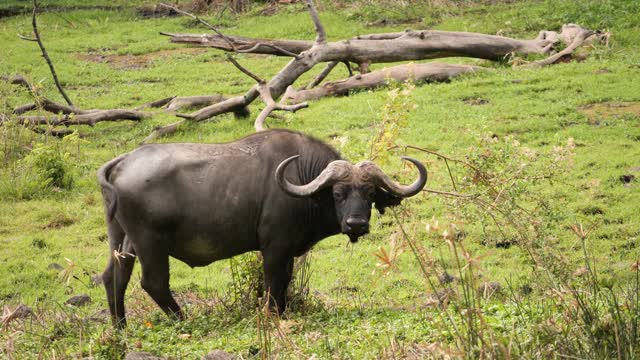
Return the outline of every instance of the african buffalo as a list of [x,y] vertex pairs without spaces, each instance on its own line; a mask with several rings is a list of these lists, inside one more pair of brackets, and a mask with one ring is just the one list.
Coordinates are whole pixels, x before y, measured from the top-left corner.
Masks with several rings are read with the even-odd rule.
[[427,180],[426,168],[416,159],[404,158],[414,164],[419,172],[419,177],[412,185],[404,186],[391,180],[372,162],[364,161],[354,165],[342,159],[334,149],[319,140],[292,131],[275,130],[256,133],[234,142],[222,144],[158,144],[146,145],[112,160],[101,167],[97,173],[103,196],[107,220],[111,256],[103,277],[112,318],[116,326],[125,326],[124,294],[131,275],[135,256],[139,259],[142,271],[141,286],[166,314],[182,318],[181,310],[171,294],[169,284],[169,255],[193,267],[202,266],[246,252],[260,250],[263,257],[265,288],[272,297],[270,304],[282,312],[285,308],[285,294],[292,275],[293,258],[305,253],[320,240],[338,233],[347,234],[352,242],[368,232],[372,203],[382,213],[387,206],[398,205],[403,198],[415,195],[421,191]]

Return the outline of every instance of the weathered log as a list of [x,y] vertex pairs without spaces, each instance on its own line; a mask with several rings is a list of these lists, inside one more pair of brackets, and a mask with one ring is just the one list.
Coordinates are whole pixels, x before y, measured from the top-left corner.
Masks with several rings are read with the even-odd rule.
[[62,138],[73,133],[75,131],[74,130],[66,128],[60,129],[54,129],[50,128],[46,129],[38,127],[32,127],[31,130],[39,134],[44,134],[57,137]]
[[141,110],[147,108],[158,108],[162,107],[166,105],[176,98],[176,96],[172,96],[170,97],[169,97],[154,101],[147,103],[146,103],[135,108],[133,109],[136,110]]
[[556,63],[563,58],[570,55],[579,47],[586,43],[592,43],[595,41],[604,42],[608,42],[609,34],[607,33],[600,33],[584,29],[578,25],[572,24],[567,24],[562,26],[562,30],[560,33],[540,32],[538,38],[551,39],[560,38],[564,43],[569,45],[565,49],[545,59],[533,62],[524,66],[533,67],[540,67],[550,65]]
[[[499,36],[475,33],[426,30],[416,31],[410,30],[398,33],[364,35],[348,40],[331,43],[332,50],[327,52],[325,61],[348,61],[356,63],[379,63],[420,60],[449,57],[470,57],[491,60],[499,60],[510,54],[526,55],[533,54],[549,54],[558,42],[571,43],[578,26],[573,24],[570,28],[563,28],[560,33],[553,31],[542,31],[536,39],[522,40]],[[225,35],[225,39],[219,35],[205,34],[177,34],[161,33],[171,37],[172,42],[217,48],[225,51],[248,50],[252,53],[285,56],[291,56],[273,47],[273,45],[290,53],[298,54],[313,47],[314,41],[253,39],[245,37]]]
[[384,85],[390,80],[400,81],[413,80],[417,82],[443,82],[462,74],[484,70],[485,68],[469,65],[458,65],[442,63],[421,63],[419,64],[408,64],[396,66],[375,71],[365,74],[353,76],[343,80],[325,83],[318,87],[309,89],[297,90],[290,86],[286,93],[290,101],[295,103],[310,100],[316,99],[327,96],[335,96],[346,95],[350,90],[357,89],[369,89]]
[[338,63],[337,61],[334,61],[327,63],[326,67],[313,79],[311,83],[309,83],[306,87],[306,89],[310,89],[313,88],[323,81],[337,65]]
[[297,40],[274,40],[250,38],[241,36],[225,35],[231,42],[231,44],[225,40],[222,36],[215,34],[177,34],[161,32],[160,35],[170,36],[170,41],[176,43],[185,43],[197,46],[210,47],[233,52],[240,50],[256,54],[263,54],[281,56],[293,56],[290,54],[298,54],[311,48],[313,41]]
[[199,108],[214,104],[224,100],[225,98],[221,95],[205,95],[201,96],[195,96],[177,97],[171,100],[167,105],[166,110],[169,111],[177,111],[184,108],[192,108],[197,107]]
[[85,125],[94,126],[97,122],[106,121],[111,121],[130,120],[139,121],[146,117],[147,114],[137,111],[121,109],[113,109],[111,110],[97,110],[84,114],[65,114],[61,116],[21,116],[17,117],[18,122],[32,126],[41,125],[57,126],[64,125]]
[[[203,96],[198,96],[176,97],[167,104],[166,111],[177,111],[186,108],[200,108],[218,103],[228,99],[221,95],[205,95]],[[239,107],[233,110],[235,118],[247,118],[250,114],[249,109],[246,107]]]

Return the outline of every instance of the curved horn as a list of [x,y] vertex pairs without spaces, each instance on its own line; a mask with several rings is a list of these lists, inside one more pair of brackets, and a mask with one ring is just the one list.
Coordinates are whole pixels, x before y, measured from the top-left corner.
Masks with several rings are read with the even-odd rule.
[[379,168],[375,164],[371,163],[372,166],[367,166],[367,171],[375,180],[378,186],[383,188],[395,196],[404,197],[410,197],[415,195],[423,189],[426,184],[428,176],[425,166],[417,160],[409,157],[402,156],[402,159],[413,163],[417,168],[419,172],[419,178],[410,185],[402,185],[397,183],[392,180]]
[[275,173],[276,180],[283,191],[292,196],[297,197],[305,197],[310,196],[327,186],[331,185],[340,179],[348,177],[350,164],[348,162],[341,160],[332,161],[316,178],[306,185],[294,185],[285,179],[284,174],[287,167],[291,162],[299,158],[301,155],[296,155],[283,160],[278,166]]

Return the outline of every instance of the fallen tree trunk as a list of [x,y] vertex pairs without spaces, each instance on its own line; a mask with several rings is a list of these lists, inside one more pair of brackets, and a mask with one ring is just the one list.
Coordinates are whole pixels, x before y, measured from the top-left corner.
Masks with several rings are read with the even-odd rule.
[[17,120],[21,123],[34,126],[39,125],[59,126],[62,125],[84,125],[95,126],[96,122],[107,121],[111,121],[132,120],[139,121],[148,116],[146,114],[138,111],[119,109],[112,109],[110,110],[97,110],[83,114],[67,114],[60,116],[18,116]]
[[231,44],[221,36],[216,34],[208,35],[210,34],[177,34],[161,32],[161,35],[170,36],[170,42],[188,44],[205,47],[211,47],[227,51],[234,52],[238,50],[245,51],[256,54],[263,54],[281,56],[291,56],[291,54],[298,54],[311,48],[313,41],[297,40],[278,40],[258,39],[239,36],[225,35],[231,42]]
[[422,63],[420,64],[408,64],[396,66],[360,75],[356,75],[343,80],[325,83],[318,87],[308,89],[296,90],[291,87],[287,90],[286,95],[290,101],[296,103],[316,99],[327,96],[335,96],[346,95],[350,90],[357,89],[368,89],[378,87],[386,84],[390,80],[401,81],[413,80],[417,82],[440,82],[447,81],[462,74],[480,71],[486,69],[481,67],[468,65],[459,65],[440,63]]
[[[379,63],[420,60],[449,57],[468,57],[492,60],[499,60],[511,54],[523,55],[536,54],[550,54],[554,49],[554,45],[560,42],[570,44],[575,36],[577,25],[571,24],[567,27],[563,26],[561,32],[543,31],[534,39],[522,40],[499,36],[475,33],[427,30],[380,34],[362,35],[349,40],[330,43],[334,49],[327,56],[326,61],[350,61],[356,63]],[[282,56],[291,56],[290,53],[298,54],[312,49],[314,41],[256,39],[238,36],[210,34],[180,34],[160,33],[169,37],[172,42],[183,43],[220,49],[226,51],[235,51]],[[598,34],[593,33],[594,40],[598,40]]]
[[[176,97],[167,103],[166,110],[169,111],[177,111],[186,108],[200,108],[216,104],[223,101],[227,100],[227,98],[221,95],[206,95],[202,96],[196,96]],[[250,114],[248,107],[237,107],[234,112],[234,116],[237,118],[247,118]]]

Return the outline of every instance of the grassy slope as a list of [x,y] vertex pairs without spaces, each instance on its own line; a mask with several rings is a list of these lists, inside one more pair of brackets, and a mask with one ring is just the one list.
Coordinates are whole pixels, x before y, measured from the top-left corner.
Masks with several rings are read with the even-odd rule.
[[[542,189],[545,195],[555,197],[582,220],[602,223],[591,245],[600,264],[623,276],[627,265],[639,255],[635,244],[640,233],[638,181],[623,188],[616,179],[640,164],[640,130],[638,116],[606,121],[594,127],[576,107],[602,101],[640,101],[640,70],[637,56],[640,39],[640,25],[627,2],[590,2],[580,6],[567,1],[474,8],[443,19],[436,29],[488,32],[505,31],[508,36],[533,37],[539,29],[554,29],[564,22],[575,22],[593,28],[608,26],[615,38],[611,50],[599,50],[585,62],[561,65],[539,70],[523,70],[497,66],[490,72],[443,84],[418,87],[413,94],[418,107],[411,115],[409,126],[402,134],[401,142],[462,156],[478,135],[489,131],[500,136],[509,134],[533,149],[547,149],[574,137],[578,145],[575,164],[563,185]],[[116,155],[134,148],[155,126],[175,121],[171,115],[160,114],[142,123],[102,123],[89,131],[88,142],[72,153],[79,165],[77,189],[34,201],[2,201],[0,208],[0,305],[23,303],[41,308],[42,313],[53,312],[70,294],[89,293],[94,303],[81,311],[60,307],[61,317],[86,316],[106,307],[102,289],[90,286],[89,276],[101,271],[106,262],[107,250],[100,196],[93,175],[100,164]],[[214,51],[195,55],[176,54],[155,60],[147,69],[123,70],[81,60],[77,55],[94,51],[107,54],[132,55],[179,48],[156,34],[160,32],[200,32],[183,18],[139,20],[129,11],[77,11],[61,14],[44,14],[38,17],[43,38],[72,100],[86,108],[126,107],[171,95],[193,95],[209,93],[238,94],[253,84]],[[373,272],[377,259],[371,255],[389,237],[391,216],[375,216],[373,234],[350,250],[342,236],[322,242],[314,251],[311,286],[327,309],[304,315],[291,315],[295,330],[290,336],[298,352],[288,350],[292,357],[298,354],[360,358],[378,356],[391,339],[409,343],[430,343],[439,318],[431,311],[411,310],[425,298],[416,264],[408,253],[402,256],[400,271],[384,278]],[[131,348],[139,341],[143,349],[167,355],[195,354],[218,348],[247,355],[257,346],[254,318],[233,319],[195,317],[181,324],[168,323],[138,288],[139,270],[137,266],[129,293],[130,313],[136,316],[121,341]],[[286,121],[270,120],[271,126],[298,129],[328,140],[336,135],[348,137],[341,151],[354,162],[367,158],[367,142],[373,135],[386,94],[382,91],[361,93],[345,98],[320,100]],[[81,323],[88,336],[79,334],[74,322],[68,319],[44,326],[32,324],[32,331],[49,334],[52,340],[29,335],[18,341],[23,350],[76,354],[99,350],[106,357],[115,350],[108,326]],[[0,19],[0,42],[4,54],[0,59],[1,73],[22,73],[41,83],[48,97],[59,99],[35,44],[17,40],[14,33],[29,33],[30,20],[27,16]],[[308,15],[294,8],[268,18],[250,17],[240,19],[226,32],[259,37],[313,38]],[[193,291],[202,296],[223,292],[230,276],[227,261],[193,270],[177,262],[172,263],[172,286],[181,294]],[[529,281],[523,254],[517,248],[490,250],[480,245],[480,234],[474,234],[468,241],[473,253],[491,253],[481,264],[488,279],[502,281],[511,277],[518,284]],[[252,123],[223,116],[217,121],[186,128],[164,141],[224,142],[252,132]],[[322,14],[322,19],[332,39],[348,38],[359,33],[399,30],[404,26],[369,29],[358,19],[355,9]],[[277,72],[287,59],[240,55],[243,64],[265,78]],[[418,223],[444,211],[432,195],[411,202],[418,210]],[[66,257],[75,263],[77,279],[66,286],[48,266],[52,261],[64,265]],[[448,178],[442,164],[432,164],[430,187],[446,189]],[[564,251],[572,258],[574,242],[565,231],[557,230]],[[58,229],[45,228],[59,217],[73,218],[74,224]],[[490,101],[484,106],[471,106],[461,100],[476,96]],[[593,205],[602,208],[605,214],[585,215],[578,211]],[[27,100],[25,94],[16,94],[9,100],[14,106]],[[426,243],[434,253],[442,252],[442,243]],[[177,338],[178,333],[192,333],[191,341]],[[34,247],[34,239],[44,239],[45,248]],[[331,78],[344,77],[345,69],[338,69]],[[601,181],[598,187],[587,187],[594,178]],[[150,320],[154,325],[147,329],[142,321]],[[395,162],[387,169],[398,170]]]

